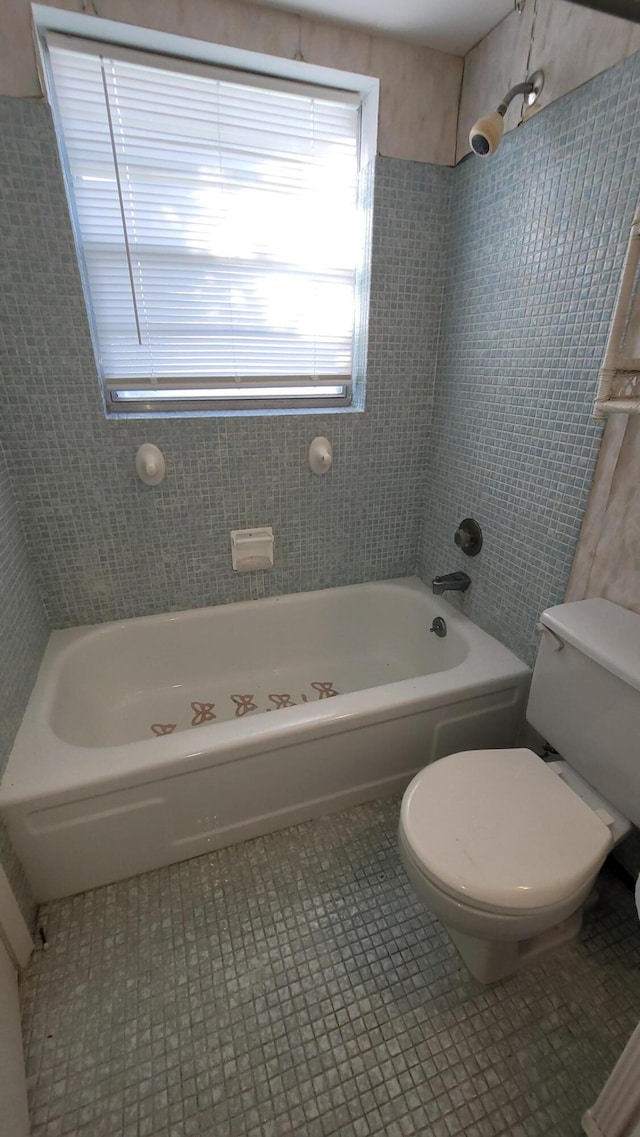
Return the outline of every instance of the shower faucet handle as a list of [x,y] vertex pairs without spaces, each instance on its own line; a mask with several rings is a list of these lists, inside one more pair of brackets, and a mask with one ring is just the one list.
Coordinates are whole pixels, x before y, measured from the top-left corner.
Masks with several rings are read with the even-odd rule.
[[454,543],[464,551],[473,543],[473,539],[469,533],[461,527],[459,527],[454,536]]
[[454,543],[468,556],[474,556],[478,554],[482,548],[483,540],[482,530],[477,522],[472,518],[465,518],[459,525],[454,535]]

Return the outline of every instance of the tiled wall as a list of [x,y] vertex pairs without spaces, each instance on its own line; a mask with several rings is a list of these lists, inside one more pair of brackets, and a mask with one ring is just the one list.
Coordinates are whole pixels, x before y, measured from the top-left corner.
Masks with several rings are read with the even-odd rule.
[[[42,103],[0,99],[0,150],[5,177],[0,181],[0,234],[10,286],[0,298],[0,346],[6,354],[7,431],[11,462],[33,564],[52,625],[77,624],[411,573],[415,568],[421,484],[435,369],[451,169],[379,158],[376,165],[367,404],[366,414],[106,422],[102,410],[49,109]],[[269,573],[236,574],[230,568],[229,529],[272,524],[276,539],[277,568]],[[134,451],[143,440],[157,443],[167,456],[167,480],[158,488],[145,487],[134,474]],[[326,478],[311,475],[306,460],[307,445],[316,434],[328,434],[334,445],[334,467]]]
[[[535,622],[543,607],[562,601],[600,440],[600,427],[589,417],[629,226],[640,191],[640,56],[636,55],[560,101],[505,139],[497,154],[486,162],[470,157],[455,171],[440,356],[425,495],[424,529],[418,564],[423,577],[462,568],[472,576],[473,587],[464,603],[469,615],[531,663],[536,647]],[[475,516],[484,529],[485,545],[477,559],[468,559],[453,546],[453,534],[461,518]]]
[[[589,411],[629,221],[638,192],[638,95],[640,59],[636,56],[561,101],[508,137],[489,163],[470,158],[455,171],[400,161],[377,160],[368,398],[366,414],[151,422],[105,422],[101,408],[49,112],[42,103],[0,100],[0,135],[3,169],[0,227],[7,284],[0,300],[10,462],[38,584],[53,625],[67,625],[410,573],[418,565],[423,577],[464,566],[475,582],[464,604],[471,615],[529,661],[534,656],[536,615],[563,595],[600,436]],[[233,574],[229,565],[228,530],[257,523],[275,526],[278,566],[269,574]],[[167,454],[168,478],[158,490],[142,486],[132,470],[136,447],[143,439],[157,442]],[[485,549],[474,562],[462,557],[451,542],[456,523],[472,513],[485,529]],[[328,478],[314,478],[306,466],[306,446],[315,433],[327,433],[335,444],[335,466]],[[445,264],[447,275],[435,408],[433,390]]]
[[[34,681],[48,634],[48,629],[27,556],[13,492],[9,478],[4,449],[0,442],[0,776],[4,767]],[[5,828],[0,821],[0,860],[11,882],[27,920],[31,922],[33,915],[33,901],[21,866],[12,849]]]

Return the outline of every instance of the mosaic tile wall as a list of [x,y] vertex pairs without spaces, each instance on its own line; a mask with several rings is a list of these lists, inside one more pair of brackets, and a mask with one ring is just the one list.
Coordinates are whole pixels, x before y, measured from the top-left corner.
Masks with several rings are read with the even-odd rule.
[[[4,449],[0,442],[0,776],[6,762],[37,672],[48,634],[47,624],[28,560],[14,496],[10,482]],[[31,923],[34,913],[33,900],[21,866],[12,848],[3,825],[0,820],[0,860],[9,878],[27,920]]]
[[[0,140],[6,173],[0,187],[0,229],[10,286],[0,299],[10,462],[38,582],[51,623],[60,626],[405,574],[418,569],[424,578],[463,566],[475,583],[464,603],[470,615],[530,662],[535,648],[535,620],[541,608],[562,598],[599,443],[600,428],[590,420],[590,406],[630,217],[638,190],[636,108],[640,62],[637,55],[563,99],[508,137],[489,163],[470,158],[455,170],[381,159],[376,163],[368,396],[366,414],[113,423],[103,418],[50,117],[45,105],[10,99],[0,100]],[[232,574],[228,546],[230,528],[272,523],[277,541],[277,568],[269,574]],[[167,455],[168,479],[157,490],[142,486],[133,473],[133,455],[141,440],[157,441]],[[459,519],[475,514],[485,530],[485,549],[473,563],[460,555],[451,541]],[[312,477],[304,456],[315,433],[330,435],[337,460],[327,479]],[[445,266],[447,273],[436,404],[433,410],[434,375]]]
[[[468,571],[474,584],[463,604],[469,615],[530,663],[535,653],[537,616],[545,607],[562,601],[600,442],[600,427],[589,417],[629,227],[640,191],[640,55],[636,55],[558,102],[505,139],[496,155],[486,162],[470,157],[455,171],[441,347],[424,502],[424,526],[418,560],[423,579],[459,568]],[[452,543],[457,523],[470,514],[481,523],[486,543],[477,559],[466,558]]]
[[[0,101],[0,149],[4,176],[0,189],[0,232],[12,288],[0,300],[0,350],[7,356],[7,397],[12,466],[34,567],[51,624],[64,626],[407,574],[415,568],[419,520],[418,503],[435,366],[451,170],[414,163],[379,159],[376,168],[367,406],[366,414],[173,420],[124,423],[106,422],[100,406],[95,369],[49,110],[42,104],[6,99]],[[272,524],[277,542],[277,568],[269,573],[234,574],[230,565],[229,529]],[[141,441],[157,442],[167,457],[167,478],[160,488],[145,487],[134,477],[134,454]],[[334,444],[335,466],[326,478],[311,475],[305,453],[315,434],[327,434]]]

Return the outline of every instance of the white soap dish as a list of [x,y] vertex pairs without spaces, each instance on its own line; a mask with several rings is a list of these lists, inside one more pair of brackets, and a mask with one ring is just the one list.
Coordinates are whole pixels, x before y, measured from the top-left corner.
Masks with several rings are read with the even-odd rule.
[[237,571],[246,571],[272,568],[274,564],[274,539],[271,527],[263,527],[252,529],[231,531],[232,568]]

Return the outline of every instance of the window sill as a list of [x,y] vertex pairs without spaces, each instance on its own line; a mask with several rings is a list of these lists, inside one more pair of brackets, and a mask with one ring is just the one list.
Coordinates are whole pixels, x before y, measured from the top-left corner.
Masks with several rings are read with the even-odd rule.
[[184,411],[134,412],[123,414],[105,411],[105,420],[122,422],[144,420],[161,420],[237,418],[242,419],[261,417],[272,417],[346,415],[362,414],[365,409],[363,405],[352,405],[347,407],[283,408],[220,410]]

